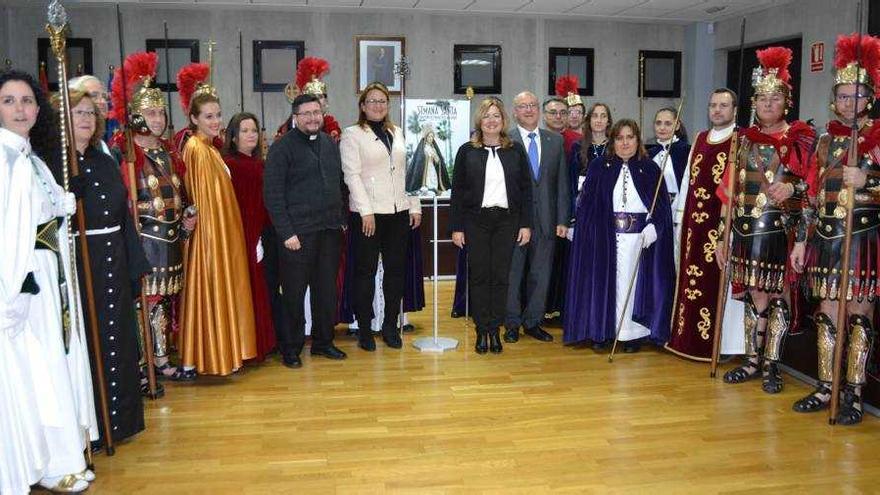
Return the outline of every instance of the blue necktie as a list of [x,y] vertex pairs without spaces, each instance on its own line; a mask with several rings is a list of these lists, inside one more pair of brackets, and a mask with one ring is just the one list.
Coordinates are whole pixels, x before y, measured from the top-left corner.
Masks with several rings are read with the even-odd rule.
[[537,144],[535,140],[536,134],[535,132],[530,132],[528,136],[530,140],[528,147],[528,153],[529,159],[533,174],[535,180],[538,180],[539,170],[539,161]]

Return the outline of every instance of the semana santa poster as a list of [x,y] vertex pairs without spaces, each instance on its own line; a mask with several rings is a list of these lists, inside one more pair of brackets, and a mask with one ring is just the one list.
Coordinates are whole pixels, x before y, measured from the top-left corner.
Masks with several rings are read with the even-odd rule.
[[406,145],[406,189],[409,193],[425,197],[441,196],[448,197],[451,193],[451,187],[453,168],[456,152],[461,145],[470,139],[470,102],[466,100],[444,99],[423,99],[407,98],[405,105],[405,123],[404,130]]

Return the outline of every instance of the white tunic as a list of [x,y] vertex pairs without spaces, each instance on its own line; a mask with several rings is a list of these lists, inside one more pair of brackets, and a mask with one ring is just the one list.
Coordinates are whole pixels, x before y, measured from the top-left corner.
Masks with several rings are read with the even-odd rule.
[[[636,269],[636,264],[642,245],[642,233],[631,233],[629,234],[616,234],[617,258],[617,272],[615,326],[624,314],[624,321],[619,336],[619,341],[631,341],[650,335],[650,329],[632,320],[634,289],[628,303],[624,309],[630,282]],[[647,213],[648,210],[639,196],[627,165],[623,164],[613,191],[612,199],[614,212]]]
[[30,485],[41,479],[49,458],[49,452],[38,416],[33,412],[37,410],[38,386],[32,375],[31,362],[40,362],[41,347],[26,322],[28,306],[33,296],[20,293],[26,274],[33,269],[33,249],[36,233],[28,205],[32,183],[32,165],[25,153],[30,151],[29,142],[0,127],[0,234],[0,303],[0,440],[0,494],[28,494]]
[[[97,428],[92,391],[90,368],[84,335],[82,315],[75,293],[76,281],[71,274],[65,222],[59,227],[59,245],[66,275],[72,322],[69,352],[65,353],[61,321],[61,301],[58,289],[58,266],[56,254],[51,251],[34,249],[34,234],[38,225],[67,213],[64,190],[54,182],[51,173],[44,163],[33,155],[29,159],[30,147],[26,140],[8,131],[0,129],[0,143],[19,152],[28,168],[30,185],[27,198],[15,207],[2,210],[4,215],[19,214],[28,220],[27,224],[17,220],[17,228],[24,239],[16,249],[23,250],[30,244],[29,255],[14,262],[4,260],[4,275],[8,270],[20,275],[22,268],[6,264],[24,263],[24,274],[32,270],[39,290],[39,294],[27,296],[29,305],[21,320],[16,323],[21,341],[5,343],[30,352],[16,374],[2,377],[20,381],[19,391],[29,393],[37,407],[26,409],[32,420],[40,423],[42,437],[37,443],[45,445],[48,456],[41,464],[28,467],[39,470],[40,477],[50,477],[81,472],[85,467],[83,452],[86,446],[86,434],[92,439],[97,439]],[[8,284],[3,293],[20,290],[24,276],[14,279],[4,279]],[[3,228],[4,250],[10,236]]]

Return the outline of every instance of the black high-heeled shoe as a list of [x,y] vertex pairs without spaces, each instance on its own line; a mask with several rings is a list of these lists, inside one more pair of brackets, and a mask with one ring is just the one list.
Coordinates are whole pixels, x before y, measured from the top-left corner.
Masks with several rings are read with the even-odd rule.
[[479,354],[485,354],[488,350],[488,335],[487,331],[483,330],[476,330],[477,336],[475,344],[475,352]]
[[502,353],[503,347],[501,341],[500,332],[498,328],[494,328],[488,332],[489,344],[489,351],[495,354]]

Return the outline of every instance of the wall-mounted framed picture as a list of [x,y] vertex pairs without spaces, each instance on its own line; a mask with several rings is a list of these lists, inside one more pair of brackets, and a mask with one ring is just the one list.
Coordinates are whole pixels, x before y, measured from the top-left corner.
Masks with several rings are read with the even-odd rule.
[[644,97],[678,98],[681,94],[681,51],[662,51],[640,50],[639,55],[642,67],[639,71],[644,73],[639,75],[640,80],[638,96],[642,96],[642,85],[644,90]]
[[305,41],[271,40],[253,40],[253,92],[282,92],[288,83],[295,79],[297,65],[304,57]]
[[554,93],[557,77],[568,75],[577,76],[579,83],[578,94],[582,96],[592,96],[594,92],[594,48],[575,48],[549,47],[549,92]]
[[[66,42],[67,72],[69,78],[85,74],[93,74],[92,38],[67,38]],[[40,65],[45,64],[49,90],[58,91],[58,67],[56,58],[50,47],[49,38],[38,38],[37,42],[38,54],[38,61]]]
[[456,44],[453,49],[454,75],[454,94],[466,94],[468,87],[472,88],[475,94],[500,94],[502,90],[502,50],[500,45],[460,45]]
[[399,95],[402,88],[402,79],[395,71],[395,66],[405,55],[405,38],[401,36],[372,36],[360,35],[355,37],[356,65],[355,69],[356,79],[356,93],[360,92],[369,84],[373,82],[380,82],[386,86],[391,94]]
[[159,63],[157,69],[156,86],[164,92],[177,92],[176,79],[178,71],[184,66],[191,63],[200,61],[199,39],[166,39],[146,39],[146,52],[157,52]]

